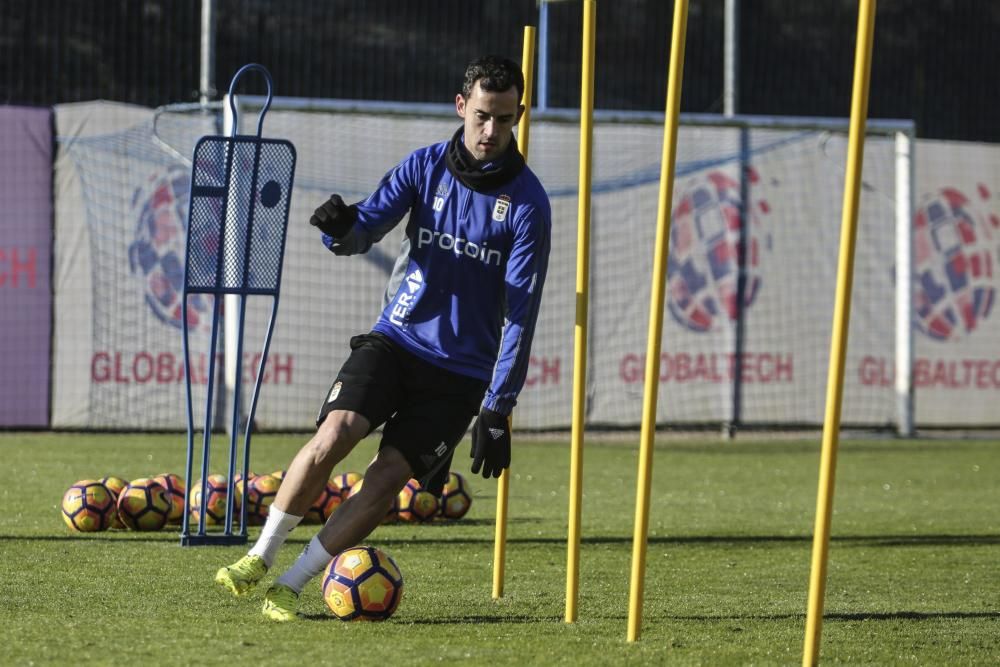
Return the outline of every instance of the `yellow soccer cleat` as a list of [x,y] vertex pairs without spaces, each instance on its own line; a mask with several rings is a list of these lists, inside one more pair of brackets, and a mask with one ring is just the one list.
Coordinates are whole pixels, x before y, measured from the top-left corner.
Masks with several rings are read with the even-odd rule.
[[252,555],[246,555],[232,565],[218,569],[214,581],[237,596],[243,595],[251,590],[263,577],[266,573],[268,568],[260,556]]
[[265,595],[262,613],[266,619],[278,622],[284,622],[295,620],[299,594],[287,585],[276,583],[269,588]]

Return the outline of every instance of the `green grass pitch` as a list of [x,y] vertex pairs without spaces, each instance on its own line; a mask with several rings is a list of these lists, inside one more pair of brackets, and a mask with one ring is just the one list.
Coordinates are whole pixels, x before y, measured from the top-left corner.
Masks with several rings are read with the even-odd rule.
[[[316,580],[303,592],[300,622],[274,625],[260,617],[261,591],[237,600],[212,584],[214,570],[244,554],[245,547],[180,547],[175,527],[160,533],[70,534],[58,514],[63,490],[77,479],[115,475],[128,479],[170,471],[184,474],[184,434],[1,433],[0,443],[0,627],[4,627],[3,665],[114,664],[144,660],[151,664],[238,664],[687,665],[801,664],[819,461],[819,438],[721,441],[662,437],[655,451],[642,636],[637,643],[626,639],[638,447],[635,441],[605,442],[589,435],[585,444],[579,621],[564,624],[569,451],[568,441],[516,435],[510,493],[505,596],[491,600],[495,482],[468,475],[467,443],[461,445],[454,468],[470,480],[474,498],[469,516],[454,524],[380,526],[367,540],[393,556],[405,576],[405,596],[395,616],[385,623],[342,623],[327,612]],[[820,660],[826,664],[983,665],[1000,663],[1000,442],[977,440],[844,440],[840,447]],[[260,434],[253,439],[252,469],[261,474],[285,467],[306,436]],[[302,525],[279,556],[276,570],[289,566],[316,529]],[[376,444],[366,440],[337,471],[363,470]],[[222,472],[223,437],[216,442],[214,471]]]

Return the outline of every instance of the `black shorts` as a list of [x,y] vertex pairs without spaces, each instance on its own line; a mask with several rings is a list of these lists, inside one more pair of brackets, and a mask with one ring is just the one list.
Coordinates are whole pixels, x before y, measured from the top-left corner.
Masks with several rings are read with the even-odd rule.
[[316,419],[317,427],[332,410],[348,410],[356,412],[368,419],[373,430],[384,424],[381,447],[391,446],[400,451],[409,463],[415,478],[425,479],[449,462],[453,451],[466,432],[473,417],[477,416],[488,382],[442,369],[410,353],[384,335],[371,333],[352,337],[350,344],[352,352],[343,365]]

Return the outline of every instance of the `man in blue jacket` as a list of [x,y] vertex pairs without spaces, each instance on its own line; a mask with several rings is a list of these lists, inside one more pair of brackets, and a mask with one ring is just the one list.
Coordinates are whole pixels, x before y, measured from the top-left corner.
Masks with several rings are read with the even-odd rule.
[[280,547],[321,492],[335,466],[369,433],[383,425],[380,449],[365,473],[363,487],[338,508],[292,566],[265,594],[263,614],[273,621],[294,620],[299,592],[338,553],[361,542],[379,523],[409,478],[440,481],[447,473],[453,451],[472,423],[472,472],[497,478],[510,463],[509,417],[525,379],[549,256],[551,215],[547,194],[518,151],[512,131],[522,114],[523,76],[516,62],[490,55],[469,63],[461,93],[456,96],[456,111],[464,123],[450,140],[417,150],[391,170],[367,199],[349,206],[336,194],[316,210],[309,222],[321,232],[324,245],[337,256],[364,253],[407,216],[406,237],[386,289],[383,311],[370,332],[351,339],[351,351],[319,411],[317,432],[292,460],[261,534],[247,556],[216,573],[216,582],[240,596],[262,579]]

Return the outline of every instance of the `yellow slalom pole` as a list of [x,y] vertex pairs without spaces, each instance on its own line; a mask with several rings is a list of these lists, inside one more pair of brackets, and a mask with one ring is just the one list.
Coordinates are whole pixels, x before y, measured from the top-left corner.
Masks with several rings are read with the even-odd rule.
[[818,664],[819,649],[827,571],[830,528],[841,412],[846,350],[850,315],[853,270],[869,87],[876,0],[860,0],[846,172],[843,201],[838,270],[828,373],[827,393],[813,544],[807,618],[802,665],[808,667]]
[[[498,480],[495,534],[492,599],[497,599],[503,596],[505,575],[506,534],[509,490],[509,469],[505,469]],[[535,38],[536,29],[532,26],[525,26],[523,41],[522,66],[524,81],[523,103],[525,110],[518,124],[518,148],[527,161],[530,133],[530,115],[534,70]],[[508,427],[512,429],[513,419],[509,418]]]
[[633,642],[639,639],[641,628],[648,528],[653,448],[656,424],[656,412],[667,262],[668,257],[676,149],[686,38],[688,0],[676,0],[674,4],[673,27],[669,67],[656,234],[644,382],[644,397],[641,428],[640,449],[634,529],[627,640]]
[[573,398],[571,422],[571,455],[567,555],[565,622],[575,623],[578,615],[580,530],[581,520],[583,433],[585,417],[586,359],[589,289],[590,209],[594,93],[593,89],[595,57],[596,0],[584,0],[583,9],[581,100],[578,205],[577,264],[576,291],[576,314],[574,334]]
[[496,600],[503,597],[505,576],[506,535],[507,523],[507,514],[509,491],[509,469],[504,469],[498,480],[497,494],[493,576],[492,599]]
[[522,68],[524,79],[523,103],[525,110],[518,124],[518,147],[523,157],[527,162],[530,136],[530,118],[533,95],[534,64],[535,52],[536,27],[528,25],[524,27],[523,41]]

